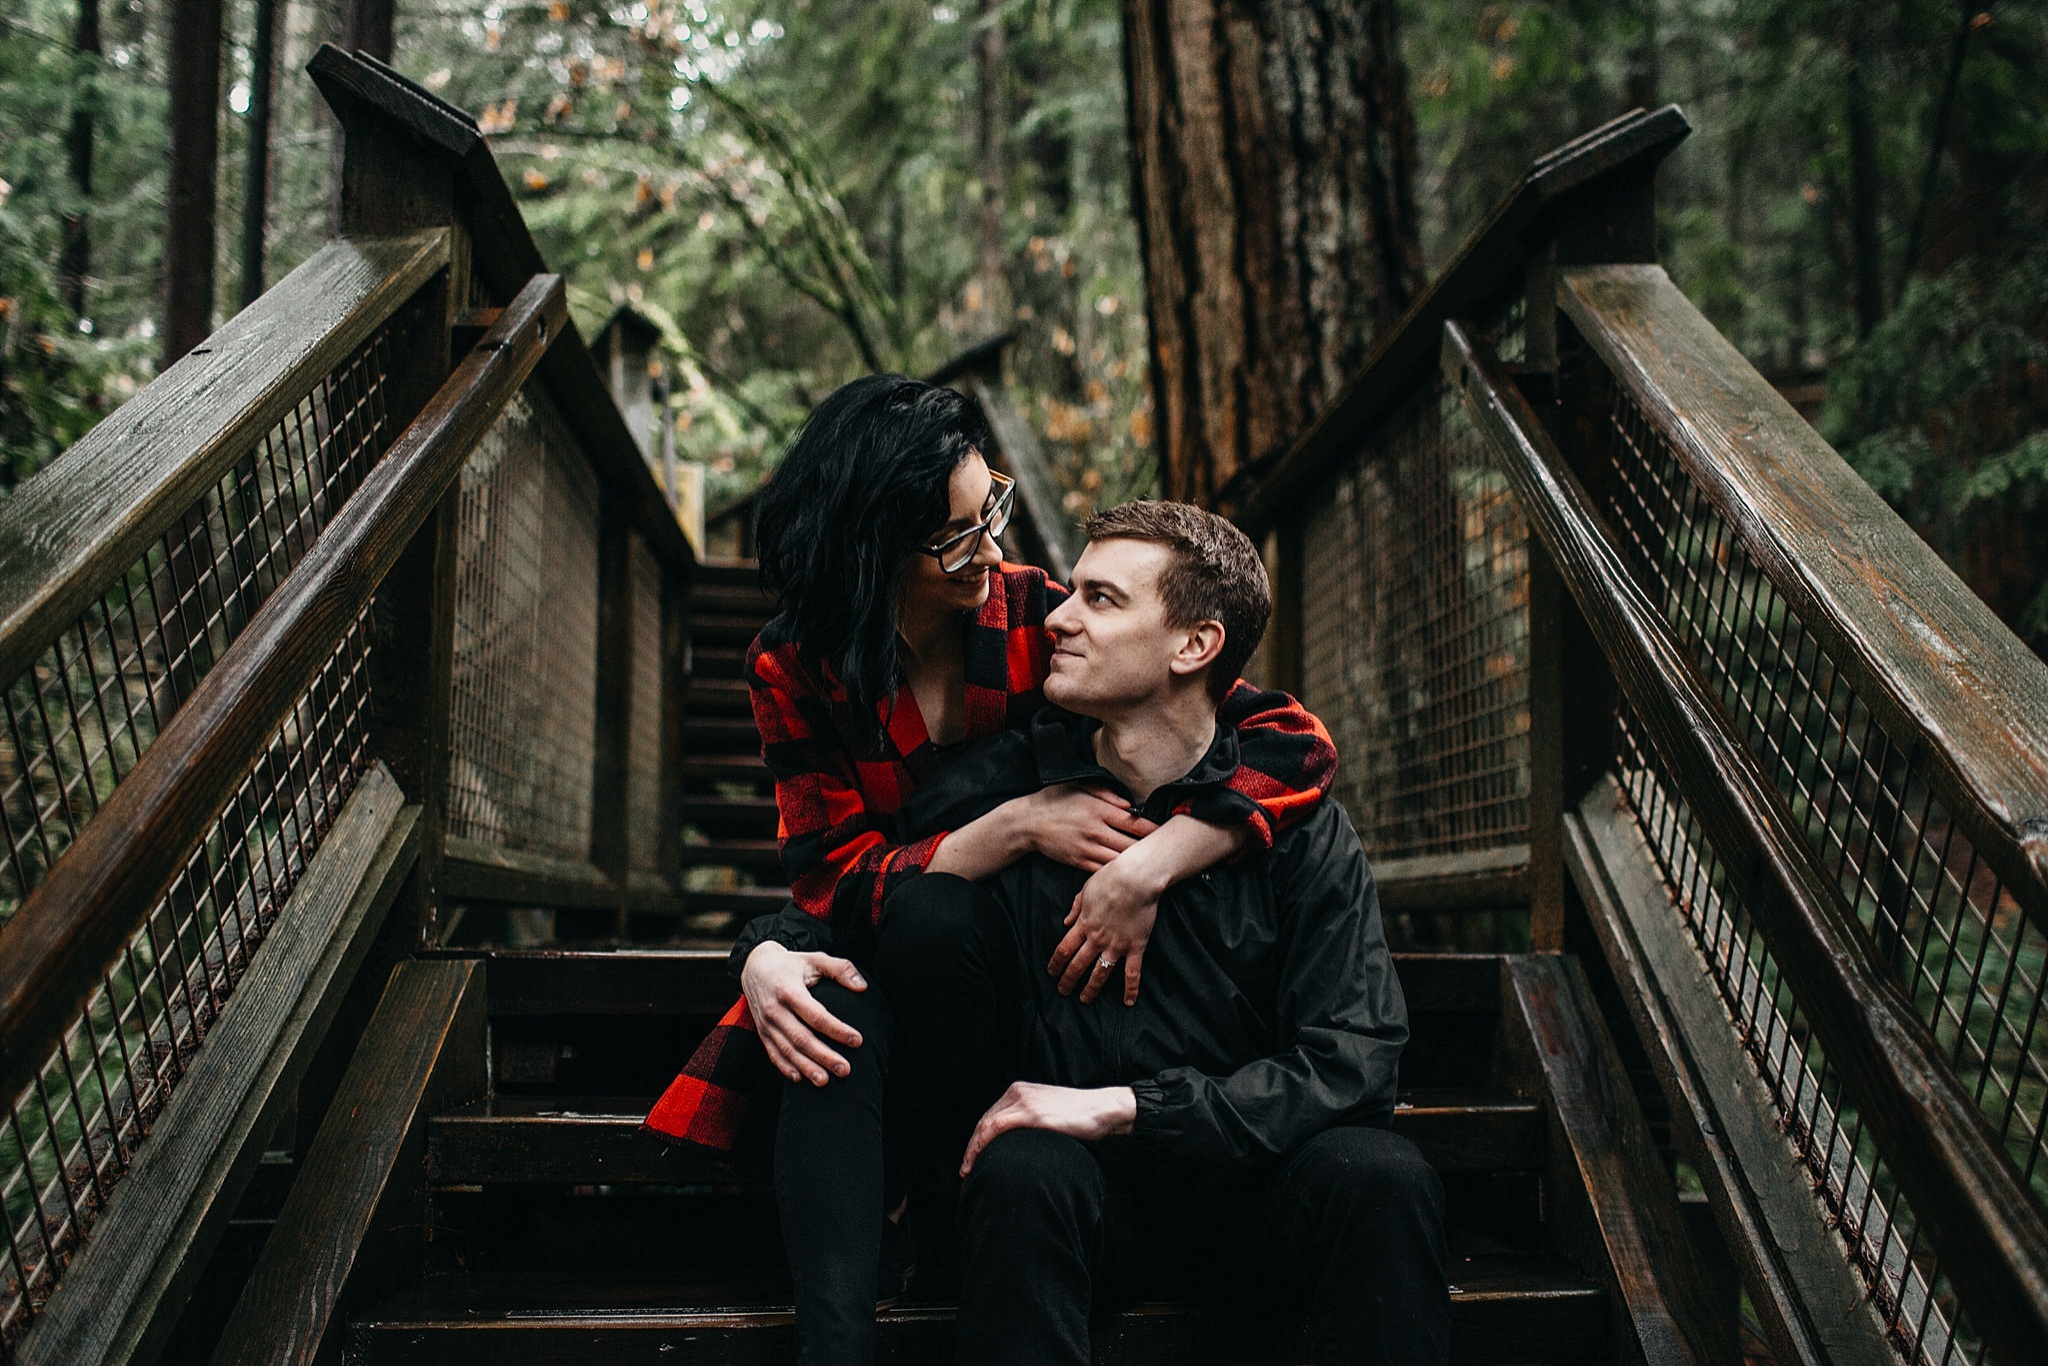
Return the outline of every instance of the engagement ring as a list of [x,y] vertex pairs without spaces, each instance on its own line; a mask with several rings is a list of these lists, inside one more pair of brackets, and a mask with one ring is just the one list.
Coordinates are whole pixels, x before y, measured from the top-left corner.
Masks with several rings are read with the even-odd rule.
[[1113,970],[1117,965],[1118,960],[1106,953],[1098,956],[1097,967],[1104,970]]

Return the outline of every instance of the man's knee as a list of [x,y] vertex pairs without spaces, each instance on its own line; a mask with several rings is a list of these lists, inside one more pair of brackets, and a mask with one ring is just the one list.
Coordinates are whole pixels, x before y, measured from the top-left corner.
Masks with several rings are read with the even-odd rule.
[[1386,1130],[1359,1126],[1333,1128],[1315,1136],[1302,1146],[1290,1161],[1284,1183],[1295,1188],[1304,1205],[1375,1223],[1405,1216],[1441,1225],[1444,1199],[1440,1178],[1411,1140]]
[[957,983],[962,972],[978,966],[985,956],[984,936],[995,919],[986,890],[965,879],[945,874],[925,873],[909,881],[889,896],[877,931],[875,965],[878,976],[894,987],[931,983],[947,986]]
[[998,1228],[1021,1218],[1051,1217],[1074,1228],[1091,1227],[1099,1219],[1102,1195],[1101,1171],[1087,1146],[1074,1138],[1037,1129],[1017,1129],[1000,1134],[981,1151],[964,1184],[961,1199],[961,1218],[971,1225],[982,1220]]

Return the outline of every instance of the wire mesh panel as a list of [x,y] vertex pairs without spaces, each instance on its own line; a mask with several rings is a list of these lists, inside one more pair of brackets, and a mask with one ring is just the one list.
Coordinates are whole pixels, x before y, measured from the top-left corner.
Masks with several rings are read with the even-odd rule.
[[590,852],[596,717],[599,493],[595,475],[546,395],[529,385],[506,409],[465,465],[461,478],[447,821],[449,835],[512,849],[581,860]]
[[1525,840],[1528,827],[1529,731],[1526,525],[1503,477],[1494,471],[1487,448],[1443,382],[1434,378],[1379,425],[1366,449],[1311,498],[1303,532],[1304,699],[1330,726],[1342,760],[1336,785],[1369,853],[1379,858],[1464,852]]
[[0,696],[0,842],[0,923],[12,915],[151,744],[161,727],[207,673],[355,489],[395,434],[384,391],[390,364],[388,333],[381,331],[305,396],[68,628]]
[[1617,725],[1617,777],[1740,1040],[1777,1106],[1783,1126],[1871,1294],[1896,1346],[1908,1360],[1936,1366],[1984,1360],[1983,1348],[1872,1135],[1865,1130],[1854,1097],[1827,1058],[1780,971],[1752,914],[1742,901],[1625,703]]
[[660,867],[663,692],[665,683],[663,666],[662,573],[660,562],[637,533],[628,536],[628,569],[632,630],[630,654],[631,680],[627,759],[627,838],[628,868],[635,872],[658,872]]
[[1709,504],[1668,445],[1619,385],[1608,385],[1609,514],[1637,580],[1657,605],[1778,790],[1862,929],[2002,1141],[2042,1208],[2048,1209],[2048,1026],[2042,1019],[2048,962],[2047,907],[2023,908],[1933,790],[1925,750],[1886,732],[1814,633],[1757,565],[1731,525]]
[[359,618],[277,732],[261,747],[254,764],[164,898],[138,928],[30,1089],[9,1103],[0,1140],[0,1183],[7,1239],[0,1256],[0,1344],[15,1345],[51,1294],[229,998],[360,775],[366,761],[368,628]]

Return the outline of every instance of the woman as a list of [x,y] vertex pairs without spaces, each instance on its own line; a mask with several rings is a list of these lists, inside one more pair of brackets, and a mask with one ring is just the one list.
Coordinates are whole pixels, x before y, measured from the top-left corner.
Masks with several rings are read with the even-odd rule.
[[[1183,811],[1155,830],[1106,791],[1049,788],[954,829],[903,841],[893,822],[906,797],[958,744],[1023,725],[1040,706],[1051,648],[1044,618],[1065,594],[1037,569],[1002,564],[996,538],[1007,522],[1014,490],[981,459],[988,435],[972,403],[951,391],[888,374],[851,382],[819,404],[761,496],[757,537],[764,578],[779,590],[782,610],[749,651],[748,674],[765,759],[774,776],[792,906],[747,926],[733,952],[744,995],[647,1120],[657,1135],[720,1149],[733,1145],[762,1053],[786,1082],[777,1139],[775,1188],[797,1287],[801,1360],[871,1360],[875,1274],[883,1232],[882,1078],[929,1098],[961,1090],[996,1029],[992,1002],[945,991],[947,956],[974,955],[980,926],[901,893],[927,870],[978,879],[1033,851],[1092,872],[1050,969],[1089,1001],[1122,969],[1125,1000],[1137,998],[1144,946],[1164,889],[1271,835],[1319,799],[1334,774],[1335,753],[1319,723],[1285,696],[1237,685],[1222,713],[1238,729],[1245,770],[1212,810]],[[865,962],[881,989],[872,992],[855,959]]]

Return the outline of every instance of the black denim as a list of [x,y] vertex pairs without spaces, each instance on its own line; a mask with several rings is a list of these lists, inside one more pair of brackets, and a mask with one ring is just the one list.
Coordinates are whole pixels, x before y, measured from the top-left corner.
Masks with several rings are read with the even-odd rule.
[[1314,1361],[1404,1366],[1440,1366],[1449,1356],[1442,1184],[1411,1142],[1384,1129],[1348,1125],[1324,1131],[1276,1162],[1255,1168],[1200,1169],[1127,1137],[1087,1143],[1041,1130],[1014,1130],[984,1148],[965,1185],[960,1210],[963,1283],[957,1361],[984,1366],[1087,1366],[1091,1308],[1152,1296],[1186,1298],[1206,1292],[1233,1309],[1271,1297],[1283,1308],[1307,1309]]
[[956,1168],[974,1122],[1007,1083],[1012,956],[1006,928],[981,911],[984,902],[954,893],[955,879],[933,879],[931,894],[919,892],[921,877],[890,898],[869,959],[861,964],[870,986],[859,993],[827,980],[812,989],[819,1004],[862,1033],[861,1047],[840,1050],[852,1066],[850,1075],[819,1086],[785,1082],[775,1145],[775,1187],[780,1220],[796,1289],[798,1359],[802,1366],[867,1366],[874,1361],[874,1307],[882,1217],[911,1187]]

